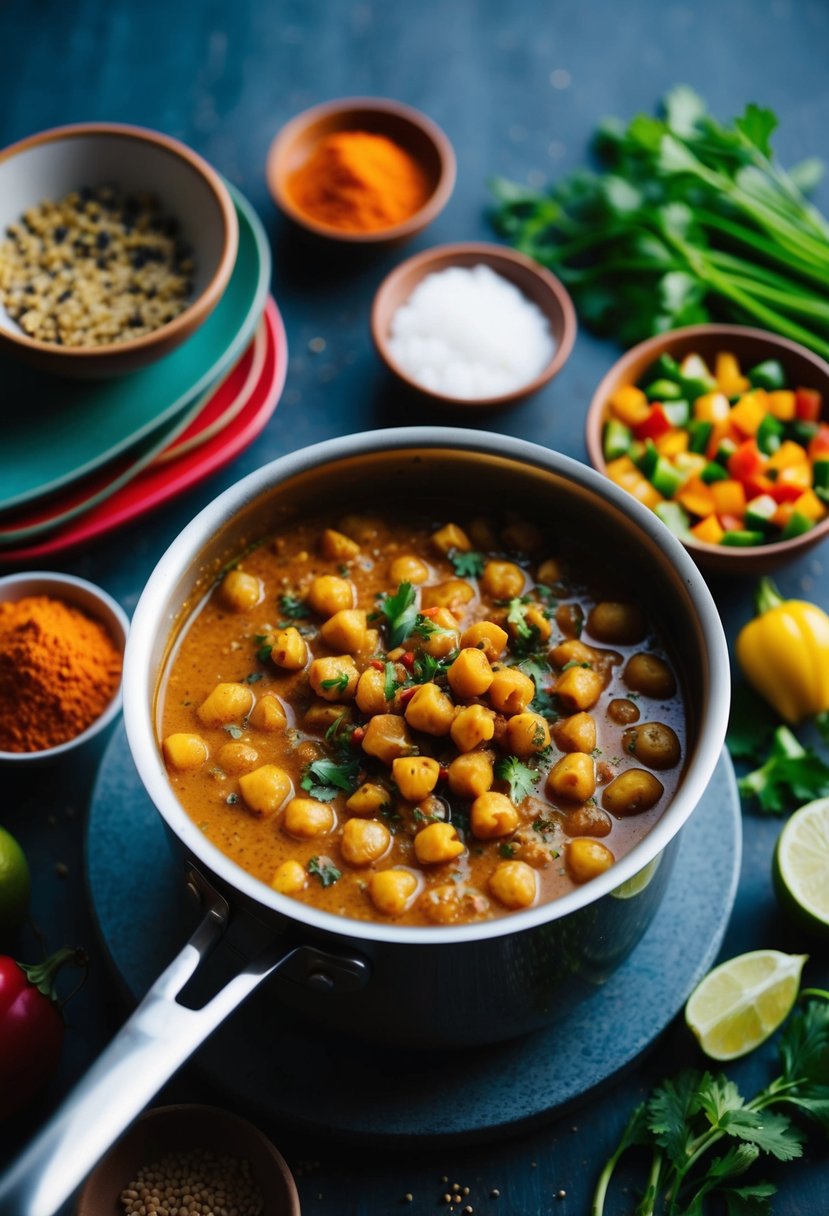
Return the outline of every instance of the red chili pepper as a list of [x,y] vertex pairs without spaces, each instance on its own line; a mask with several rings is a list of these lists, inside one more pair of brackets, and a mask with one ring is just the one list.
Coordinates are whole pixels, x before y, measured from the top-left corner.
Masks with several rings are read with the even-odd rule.
[[361,727],[355,727],[351,736],[351,741],[352,745],[358,745],[362,743],[366,733],[365,728]]
[[406,670],[411,671],[414,665],[415,655],[413,652],[407,650],[399,660]]
[[64,1033],[64,1025],[59,1004],[54,991],[54,980],[62,966],[69,962],[86,968],[87,960],[84,951],[66,946],[39,965],[20,964],[8,956],[0,956],[0,1120],[26,1106],[39,1092],[56,1069]]
[[421,610],[420,615],[430,619],[434,617],[439,610],[438,606],[433,607],[425,608]]
[[673,429],[673,425],[665,413],[661,403],[656,402],[644,420],[633,428],[636,438],[640,440],[656,440]]
[[383,671],[385,666],[384,661],[380,659],[371,659],[369,665],[373,668],[379,671]]
[[398,703],[401,705],[407,705],[418,689],[417,687],[409,687],[399,692],[398,697]]
[[822,407],[822,395],[820,391],[806,388],[796,388],[795,393],[795,414],[798,419],[803,421],[816,422],[820,419]]

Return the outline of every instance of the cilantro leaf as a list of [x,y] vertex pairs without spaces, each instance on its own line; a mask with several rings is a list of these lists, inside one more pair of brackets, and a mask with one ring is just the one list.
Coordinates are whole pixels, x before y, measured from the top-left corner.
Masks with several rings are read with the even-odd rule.
[[384,664],[384,697],[387,702],[392,700],[398,685],[396,669],[395,664],[387,660]]
[[413,586],[408,583],[401,583],[395,593],[380,598],[379,609],[386,619],[388,649],[392,650],[399,646],[411,633],[417,616],[416,593]]
[[282,613],[287,617],[293,619],[300,619],[308,617],[311,611],[305,602],[294,596],[289,594],[285,594],[280,597],[279,605]]
[[515,630],[517,637],[526,641],[533,638],[535,632],[526,619],[528,604],[521,598],[513,598],[508,602],[507,621]]
[[725,1201],[727,1216],[771,1216],[772,1211],[769,1199],[778,1191],[772,1183],[762,1182],[756,1184],[738,1188],[722,1188],[721,1194]]
[[788,727],[780,726],[774,732],[771,754],[763,765],[740,779],[738,783],[740,794],[747,799],[755,798],[761,810],[771,814],[782,814],[790,805],[798,805],[829,794],[829,767],[814,753],[803,748]]
[[771,110],[759,107],[753,103],[749,103],[746,107],[744,114],[733,121],[735,128],[743,135],[747,142],[755,146],[766,159],[771,156],[769,138],[778,125],[777,117]]
[[450,551],[448,556],[458,577],[470,577],[479,578],[483,573],[486,558],[480,552],[474,551],[465,552],[457,549]]
[[762,1151],[773,1156],[782,1162],[802,1156],[803,1135],[798,1129],[794,1128],[787,1116],[766,1110],[759,1112],[744,1109],[729,1110],[723,1117],[719,1125],[727,1134],[754,1144]]
[[701,1079],[697,1088],[696,1103],[706,1116],[712,1126],[719,1126],[727,1112],[741,1109],[745,1104],[735,1084],[721,1075],[713,1075],[706,1072]]
[[496,764],[494,771],[497,778],[509,784],[511,801],[517,805],[533,792],[540,776],[538,772],[531,769],[516,756],[511,756],[500,759]]
[[667,1080],[655,1090],[648,1104],[648,1126],[658,1144],[665,1149],[670,1160],[676,1165],[683,1163],[686,1157],[688,1145],[694,1137],[689,1125],[697,1104],[697,1092],[701,1079],[698,1072],[687,1070],[678,1074],[676,1078]]
[[412,635],[415,635],[427,640],[435,636],[452,634],[454,631],[438,625],[428,616],[422,613],[418,613],[411,631]]
[[324,889],[336,883],[342,876],[342,872],[338,869],[326,859],[315,856],[309,860],[306,868],[308,874],[317,878]]
[[728,750],[734,759],[759,762],[764,758],[776,721],[772,711],[746,684],[740,683],[733,690],[731,709],[726,740]]
[[341,791],[351,795],[357,787],[360,763],[358,759],[338,761],[326,759],[319,759],[311,763],[306,769],[300,782],[301,788],[319,801],[332,801]]
[[349,676],[345,671],[341,671],[336,676],[321,681],[321,688],[328,690],[335,689],[339,692],[343,692],[348,688],[349,680]]

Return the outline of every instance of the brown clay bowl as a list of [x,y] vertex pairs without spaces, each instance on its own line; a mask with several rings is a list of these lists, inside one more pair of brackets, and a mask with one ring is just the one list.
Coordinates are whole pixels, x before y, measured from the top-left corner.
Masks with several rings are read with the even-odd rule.
[[[353,244],[379,244],[403,242],[423,230],[443,209],[452,193],[456,174],[455,155],[448,137],[431,119],[415,109],[393,100],[378,98],[347,98],[321,104],[298,114],[280,129],[270,147],[266,164],[267,183],[275,203],[286,216],[308,232],[330,240]],[[361,232],[344,231],[317,221],[299,209],[294,202],[288,184],[292,173],[306,162],[322,139],[336,132],[356,130],[386,136],[408,152],[425,171],[431,192],[422,207],[402,223],[375,231]]]
[[228,1111],[203,1105],[173,1105],[149,1109],[136,1121],[89,1176],[78,1196],[76,1216],[122,1216],[123,1208],[119,1201],[120,1192],[134,1179],[139,1168],[154,1163],[169,1154],[204,1149],[213,1153],[247,1160],[264,1198],[263,1216],[300,1216],[300,1202],[294,1181],[287,1164],[268,1139],[252,1124]]
[[[665,353],[679,359],[689,353],[697,351],[708,363],[721,350],[733,351],[744,369],[769,358],[778,359],[786,369],[791,385],[813,388],[823,393],[823,418],[829,417],[829,364],[805,347],[767,331],[734,325],[712,323],[683,328],[653,337],[630,349],[607,372],[594,393],[586,418],[586,444],[591,463],[601,473],[607,472],[602,447],[603,426],[608,416],[608,400],[620,385],[636,383],[654,361]],[[828,516],[801,536],[760,546],[737,548],[706,543],[693,539],[682,542],[702,569],[719,574],[752,575],[768,572],[802,555],[829,536]]]
[[0,233],[43,199],[59,200],[76,189],[112,184],[126,191],[148,191],[158,196],[165,214],[177,218],[184,239],[193,247],[196,266],[192,298],[187,308],[171,321],[144,336],[104,346],[68,347],[31,338],[0,308],[0,351],[19,356],[48,374],[81,378],[115,377],[150,364],[176,348],[202,324],[219,301],[230,279],[238,247],[238,226],[234,205],[220,176],[197,153],[168,136],[138,127],[107,123],[86,123],[52,129],[26,138],[0,152]]
[[[572,350],[577,330],[576,315],[569,293],[555,276],[524,255],[500,245],[485,243],[456,243],[433,248],[416,255],[397,266],[382,282],[374,298],[371,315],[371,333],[376,348],[382,360],[394,375],[406,385],[433,401],[462,409],[497,408],[516,404],[532,395],[553,379],[564,365]],[[483,264],[513,284],[538,307],[548,321],[555,345],[551,359],[533,380],[510,392],[485,398],[463,399],[427,389],[406,372],[395,360],[389,348],[392,318],[399,307],[408,299],[419,282],[428,275],[453,267],[473,267]]]

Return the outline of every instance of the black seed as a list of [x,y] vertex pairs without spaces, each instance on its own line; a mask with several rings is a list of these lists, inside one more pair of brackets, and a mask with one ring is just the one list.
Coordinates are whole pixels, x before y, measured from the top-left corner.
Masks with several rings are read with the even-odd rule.
[[111,238],[108,232],[103,231],[98,233],[96,240],[96,245],[99,250],[104,250],[109,246]]
[[65,289],[59,296],[56,303],[60,304],[71,298],[72,294],[72,289]]
[[61,225],[55,228],[53,232],[53,240],[57,243],[62,243],[66,238],[68,231],[66,227]]

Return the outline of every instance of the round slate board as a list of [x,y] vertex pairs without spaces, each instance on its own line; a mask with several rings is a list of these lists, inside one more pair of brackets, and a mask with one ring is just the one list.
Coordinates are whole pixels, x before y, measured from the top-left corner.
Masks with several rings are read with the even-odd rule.
[[[458,1052],[369,1052],[363,1045],[307,1024],[278,1006],[264,989],[255,995],[223,1025],[193,1058],[203,1075],[239,1100],[299,1129],[323,1128],[328,1133],[381,1139],[481,1139],[520,1131],[586,1096],[631,1064],[667,1026],[718,953],[735,895],[741,856],[740,806],[731,761],[724,752],[702,802],[685,828],[662,908],[635,951],[596,994],[550,1028],[504,1044]],[[90,807],[87,841],[88,883],[103,943],[132,999],[138,1000],[188,937],[200,915],[186,895],[183,862],[172,855],[164,826],[141,786],[120,725],[105,754]]]

